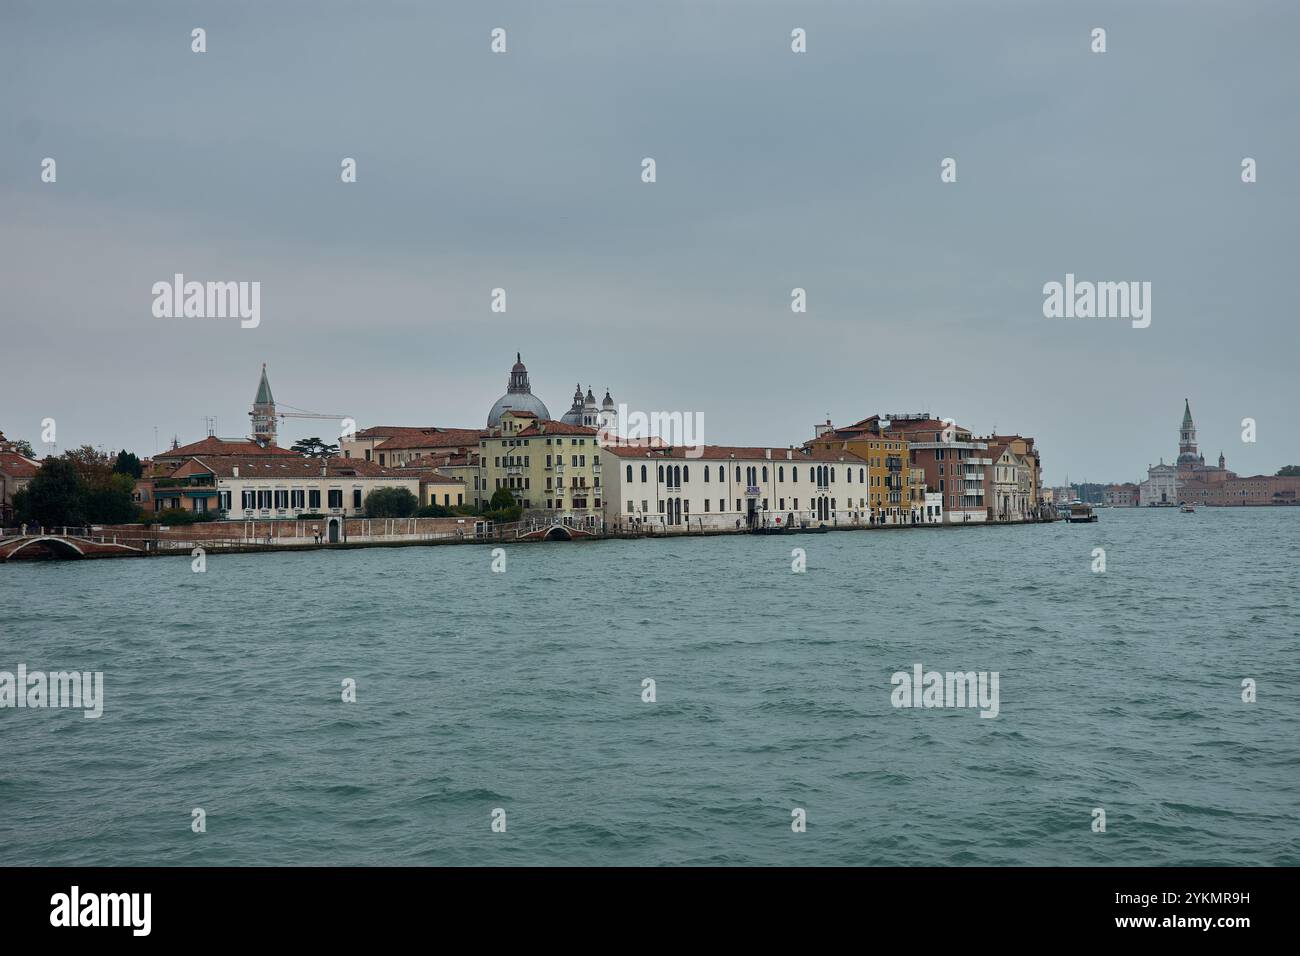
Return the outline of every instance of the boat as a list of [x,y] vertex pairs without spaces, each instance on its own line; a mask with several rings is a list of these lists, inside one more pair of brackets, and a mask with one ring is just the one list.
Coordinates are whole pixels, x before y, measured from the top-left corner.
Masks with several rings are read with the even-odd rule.
[[1195,507],[1188,502],[1180,503],[1179,509],[1181,513],[1195,513]]
[[1066,517],[1067,522],[1072,523],[1084,523],[1095,522],[1099,519],[1093,512],[1091,505],[1084,503],[1075,503],[1070,506],[1070,510]]

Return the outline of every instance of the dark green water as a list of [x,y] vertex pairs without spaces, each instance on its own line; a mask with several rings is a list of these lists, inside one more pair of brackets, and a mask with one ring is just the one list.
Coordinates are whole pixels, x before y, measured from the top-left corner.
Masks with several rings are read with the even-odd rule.
[[[72,710],[0,709],[0,842],[6,864],[1300,864],[1300,511],[1204,509],[1196,515],[1108,510],[1092,525],[513,546],[504,574],[491,573],[491,550],[480,546],[213,557],[202,575],[181,559],[0,565],[0,670],[103,670],[105,711],[97,721]],[[917,663],[938,670],[999,671],[999,717],[985,720],[973,709],[894,709],[890,676]],[[791,574],[791,548],[807,549],[808,573]],[[1258,702],[1241,702],[1242,678],[1258,681]],[[356,679],[358,702],[341,702],[342,679]],[[1107,572],[1092,573],[1093,547],[1106,548]],[[207,833],[190,831],[194,807],[206,810]],[[807,832],[791,832],[794,807],[807,810]],[[1093,807],[1106,810],[1107,832],[1091,832]],[[642,679],[656,680],[656,703],[641,702]],[[507,832],[493,833],[490,813],[506,810]]]

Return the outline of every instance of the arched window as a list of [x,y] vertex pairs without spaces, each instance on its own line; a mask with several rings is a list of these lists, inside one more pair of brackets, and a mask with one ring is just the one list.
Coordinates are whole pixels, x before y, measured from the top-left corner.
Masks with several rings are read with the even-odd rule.
[[675,487],[680,487],[682,475],[680,466],[675,466],[673,470],[674,474],[673,483]]
[[660,465],[658,469],[658,478],[661,483],[664,481],[664,466]]
[[792,480],[796,483],[798,480],[798,473],[797,466],[792,466]]
[[641,467],[641,480],[643,483],[647,481],[647,466],[643,464]]
[[846,481],[850,483],[852,482],[852,468],[847,468],[846,471]]
[[768,480],[768,470],[767,466],[762,466],[762,479],[765,484]]
[[626,479],[629,483],[633,481],[633,468],[629,463],[626,467]]
[[783,466],[778,466],[778,481],[784,482],[784,470]]
[[689,466],[684,466],[683,468],[682,477],[685,481],[689,482]]
[[718,473],[719,475],[718,480],[720,483],[725,480],[724,467],[720,465]]
[[864,480],[864,476],[863,469],[859,468],[859,481],[861,484]]
[[835,479],[835,470],[833,466],[830,469],[830,481],[833,483]]
[[738,465],[736,468],[736,482],[738,483],[742,481],[741,469]]
[[709,482],[709,474],[710,474],[708,466],[704,466],[704,482],[707,483]]

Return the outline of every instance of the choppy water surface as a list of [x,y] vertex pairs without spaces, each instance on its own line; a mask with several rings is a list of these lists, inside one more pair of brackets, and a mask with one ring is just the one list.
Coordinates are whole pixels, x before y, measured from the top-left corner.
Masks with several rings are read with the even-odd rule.
[[[476,546],[211,557],[203,575],[182,558],[0,565],[0,670],[103,670],[106,702],[98,721],[72,711],[0,709],[0,843],[6,864],[1300,864],[1300,511],[1202,509],[1199,513],[1104,510],[1099,524],[510,546],[506,573],[490,573],[490,549]],[[920,662],[928,669],[1000,672],[1000,716],[982,720],[976,711],[893,709],[890,675]],[[791,574],[791,548],[807,549],[808,573]],[[1241,702],[1244,677],[1258,680],[1258,703]],[[807,833],[790,831],[793,807],[807,809]],[[1106,548],[1107,573],[1091,573],[1093,547]],[[1092,808],[1106,809],[1107,833],[1091,833]],[[192,808],[207,811],[207,833],[191,833]],[[358,703],[341,702],[342,679],[356,679]],[[642,678],[656,680],[657,703],[641,702]],[[490,812],[506,809],[507,832],[492,833]]]

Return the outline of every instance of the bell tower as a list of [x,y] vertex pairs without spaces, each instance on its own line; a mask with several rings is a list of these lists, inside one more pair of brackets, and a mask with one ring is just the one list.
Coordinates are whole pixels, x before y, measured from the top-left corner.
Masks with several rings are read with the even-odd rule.
[[265,362],[263,363],[260,381],[250,414],[253,430],[252,438],[261,446],[276,446],[277,417],[276,409],[267,374]]

